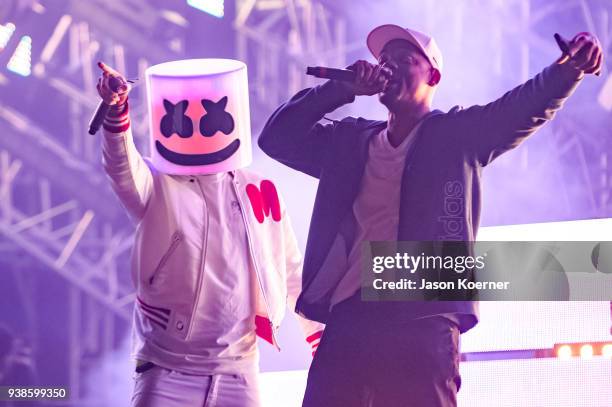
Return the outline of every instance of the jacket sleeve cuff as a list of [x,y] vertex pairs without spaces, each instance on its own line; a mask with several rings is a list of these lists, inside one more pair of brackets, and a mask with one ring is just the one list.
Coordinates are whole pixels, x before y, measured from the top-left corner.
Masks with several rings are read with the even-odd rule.
[[323,329],[307,337],[306,340],[309,344],[311,347],[313,357],[316,352],[316,351],[320,342],[321,337],[323,333]]
[[555,97],[565,98],[572,94],[575,89],[584,77],[584,73],[576,69],[567,63],[555,63],[550,66],[547,69],[551,78],[551,81],[554,87]]
[[562,76],[564,80],[569,81],[569,82],[573,81],[577,82],[583,79],[585,75],[584,72],[574,67],[567,61],[565,62],[552,64],[559,72],[558,74]]
[[333,111],[346,104],[354,102],[355,98],[355,94],[353,93],[337,81],[330,80],[316,87],[315,90],[317,97],[319,108],[325,113]]
[[115,105],[111,106],[104,120],[103,125],[104,129],[112,133],[120,133],[126,131],[130,127],[129,110],[128,101],[120,105]]

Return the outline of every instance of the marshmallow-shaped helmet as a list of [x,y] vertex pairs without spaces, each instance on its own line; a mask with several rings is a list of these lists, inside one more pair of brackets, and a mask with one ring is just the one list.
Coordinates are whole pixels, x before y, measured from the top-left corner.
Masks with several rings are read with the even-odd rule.
[[252,160],[251,138],[247,70],[245,64],[239,61],[227,59],[190,59],[163,63],[149,67],[146,71],[146,79],[149,113],[150,135],[152,163],[158,171],[170,174],[210,174],[229,171],[248,166]]

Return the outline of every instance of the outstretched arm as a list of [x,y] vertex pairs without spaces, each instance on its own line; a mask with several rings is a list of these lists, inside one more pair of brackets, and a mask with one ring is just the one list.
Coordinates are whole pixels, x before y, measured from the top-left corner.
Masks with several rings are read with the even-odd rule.
[[566,42],[567,48],[562,57],[533,78],[507,93],[497,100],[483,106],[474,106],[464,110],[450,112],[456,119],[456,127],[465,137],[462,141],[474,152],[481,165],[486,165],[501,154],[517,146],[526,138],[554,117],[555,113],[562,107],[565,101],[573,92],[585,74],[595,74],[600,71],[602,62],[601,49],[596,38],[579,33],[570,43]]

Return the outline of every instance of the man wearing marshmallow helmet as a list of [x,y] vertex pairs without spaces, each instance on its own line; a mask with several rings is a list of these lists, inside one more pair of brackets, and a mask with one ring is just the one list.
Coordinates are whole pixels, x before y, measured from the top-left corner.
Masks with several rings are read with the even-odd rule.
[[[247,74],[243,62],[223,59],[197,59],[163,63],[146,69],[146,79],[149,113],[151,158],[143,158],[136,149],[131,133],[128,102],[129,85],[123,76],[103,63],[99,63],[102,73],[97,88],[102,100],[111,107],[103,123],[103,164],[115,192],[137,227],[132,255],[132,277],[137,293],[133,318],[133,356],[136,360],[132,406],[231,406],[242,407],[259,405],[257,377],[258,364],[257,335],[278,347],[276,332],[288,303],[293,310],[301,285],[301,256],[282,200],[272,181],[244,169],[252,160]],[[297,317],[314,352],[319,341],[323,325]],[[113,88],[118,79],[121,86]]]

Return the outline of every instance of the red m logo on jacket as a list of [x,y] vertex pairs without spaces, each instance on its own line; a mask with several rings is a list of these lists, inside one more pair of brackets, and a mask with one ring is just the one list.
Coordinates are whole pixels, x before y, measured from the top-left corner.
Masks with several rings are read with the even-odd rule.
[[273,220],[277,222],[281,220],[281,211],[279,197],[276,188],[272,182],[268,180],[263,180],[260,184],[260,188],[253,184],[248,184],[246,187],[246,191],[252,206],[253,212],[255,217],[259,223],[263,223],[265,218],[271,215]]

